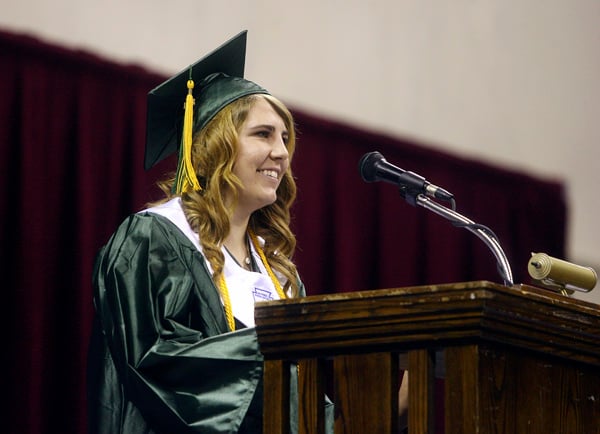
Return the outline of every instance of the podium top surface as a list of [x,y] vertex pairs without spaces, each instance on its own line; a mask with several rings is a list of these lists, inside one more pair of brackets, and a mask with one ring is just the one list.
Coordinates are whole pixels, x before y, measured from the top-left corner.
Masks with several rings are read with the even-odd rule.
[[295,358],[377,351],[405,351],[415,347],[435,349],[448,346],[483,342],[539,352],[600,367],[600,306],[571,298],[544,289],[523,285],[505,286],[485,281],[468,282],[309,296],[304,298],[257,303],[255,310],[256,329],[261,350],[266,358]]

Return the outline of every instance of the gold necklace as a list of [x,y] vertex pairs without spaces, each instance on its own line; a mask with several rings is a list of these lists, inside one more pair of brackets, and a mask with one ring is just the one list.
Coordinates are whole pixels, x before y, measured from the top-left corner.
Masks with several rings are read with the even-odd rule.
[[[256,236],[252,231],[248,231],[252,244],[259,255],[264,266],[269,276],[275,287],[280,299],[285,299],[286,297],[279,281],[273,272],[260,245]],[[224,272],[221,272],[219,280],[219,289],[223,302],[227,322],[231,331],[235,331],[235,322],[232,310],[231,301],[228,288],[224,276]]]

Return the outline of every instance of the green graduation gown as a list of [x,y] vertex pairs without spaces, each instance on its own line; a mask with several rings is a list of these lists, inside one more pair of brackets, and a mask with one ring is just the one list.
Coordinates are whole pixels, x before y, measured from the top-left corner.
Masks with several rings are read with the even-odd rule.
[[94,272],[94,303],[97,314],[91,343],[88,370],[88,415],[90,432],[111,434],[166,433],[262,433],[262,376],[263,362],[254,327],[229,333],[219,293],[212,280],[203,255],[169,219],[153,213],[139,213],[126,219],[98,254]]

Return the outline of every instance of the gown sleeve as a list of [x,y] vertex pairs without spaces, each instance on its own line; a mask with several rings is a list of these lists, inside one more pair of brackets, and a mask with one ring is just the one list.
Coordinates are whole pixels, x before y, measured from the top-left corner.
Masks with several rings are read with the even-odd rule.
[[94,300],[104,336],[125,394],[151,426],[166,432],[232,433],[237,431],[245,416],[262,376],[263,359],[259,350],[255,330],[250,328],[228,333],[220,298],[206,268],[202,255],[177,228],[159,216],[136,215],[129,218],[117,231],[99,254],[96,264],[94,283]]

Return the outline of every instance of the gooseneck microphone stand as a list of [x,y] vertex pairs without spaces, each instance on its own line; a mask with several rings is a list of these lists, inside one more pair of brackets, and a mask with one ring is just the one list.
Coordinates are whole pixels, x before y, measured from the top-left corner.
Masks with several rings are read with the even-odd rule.
[[[455,226],[464,228],[473,233],[481,239],[493,253],[496,259],[498,266],[498,270],[506,286],[513,286],[513,278],[511,268],[506,256],[497,238],[492,231],[485,226],[477,224],[471,220],[452,209],[450,209],[422,194],[417,194],[411,198],[405,197],[410,204],[412,198],[414,203],[439,215],[447,219]],[[405,191],[403,195],[408,196],[412,194]]]

